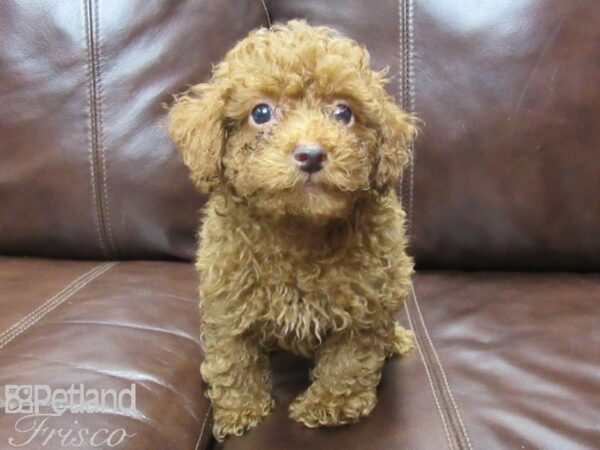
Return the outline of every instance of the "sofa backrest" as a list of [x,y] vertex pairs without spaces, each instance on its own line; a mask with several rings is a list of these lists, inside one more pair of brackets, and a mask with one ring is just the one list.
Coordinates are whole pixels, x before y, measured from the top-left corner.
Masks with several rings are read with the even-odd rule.
[[208,77],[211,67],[237,41],[253,29],[267,24],[264,6],[257,0],[97,0],[46,2],[27,0],[0,1],[0,254],[19,254],[74,258],[193,258],[194,238],[203,198],[196,193],[188,179],[187,172],[165,133],[166,104],[171,102],[173,94]]
[[52,4],[21,0],[0,3],[0,253],[93,258],[192,258],[199,209],[204,199],[193,191],[184,167],[164,134],[165,103],[189,84],[207,79],[210,68],[239,38],[270,20],[284,22],[295,17],[334,27],[368,46],[376,67],[390,66],[394,78],[388,89],[404,107],[423,120],[422,132],[414,147],[414,158],[399,189],[410,218],[411,249],[420,268],[600,270],[600,128],[596,124],[600,115],[600,14],[591,2],[551,0],[514,2],[451,0],[342,0],[188,0],[93,0]]
[[553,269],[600,270],[600,71],[600,12],[597,4],[583,0],[502,1],[415,1],[414,14],[414,108],[425,121],[425,131],[417,146],[414,170],[413,217],[414,249],[424,265],[443,267],[511,269]]

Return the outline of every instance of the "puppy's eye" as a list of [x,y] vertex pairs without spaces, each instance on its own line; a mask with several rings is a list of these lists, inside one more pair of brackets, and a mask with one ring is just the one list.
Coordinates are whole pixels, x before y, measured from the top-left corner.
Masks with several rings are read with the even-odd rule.
[[347,104],[339,103],[334,106],[332,113],[332,117],[336,120],[341,122],[346,125],[350,125],[353,121],[354,117],[352,111]]
[[250,116],[250,120],[253,124],[258,125],[263,125],[269,122],[273,119],[273,108],[269,105],[265,103],[262,103],[257,105],[253,108]]

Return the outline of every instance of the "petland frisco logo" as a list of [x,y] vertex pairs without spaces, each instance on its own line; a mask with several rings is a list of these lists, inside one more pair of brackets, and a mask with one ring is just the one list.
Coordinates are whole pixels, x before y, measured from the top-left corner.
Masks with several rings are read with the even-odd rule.
[[58,445],[62,447],[116,447],[129,437],[136,436],[121,428],[111,430],[107,428],[93,429],[80,426],[78,419],[71,420],[71,426],[63,419],[55,427],[52,421],[67,412],[74,414],[87,414],[118,413],[131,416],[136,414],[136,385],[132,383],[128,389],[86,389],[83,384],[72,385],[67,389],[53,389],[48,385],[6,385],[4,391],[5,397],[4,408],[6,414],[21,414],[15,423],[15,430],[19,436],[9,438],[8,443],[14,447],[23,447],[36,443],[46,447],[54,448]]
[[129,389],[123,389],[118,392],[114,389],[85,389],[85,385],[81,384],[79,386],[71,385],[69,389],[52,389],[47,385],[5,385],[5,414],[35,414],[48,413],[61,416],[66,410],[72,413],[101,413],[118,412],[125,413],[136,410],[136,385],[132,383]]

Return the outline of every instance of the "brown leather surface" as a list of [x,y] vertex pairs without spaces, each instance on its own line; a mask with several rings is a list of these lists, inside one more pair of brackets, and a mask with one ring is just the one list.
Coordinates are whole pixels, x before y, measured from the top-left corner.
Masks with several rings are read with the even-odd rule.
[[597,323],[600,312],[600,275],[508,273],[421,272],[416,278],[416,299],[410,298],[407,309],[421,349],[405,358],[388,361],[379,391],[380,402],[370,418],[351,426],[337,429],[307,429],[287,418],[285,406],[306,384],[306,365],[286,358],[279,359],[275,367],[275,387],[278,403],[275,414],[244,437],[226,440],[222,448],[226,450],[309,449],[443,449],[506,449],[527,448],[562,449],[597,448],[600,441],[600,429],[597,422],[600,402],[600,354],[596,349],[600,338]]
[[447,0],[414,2],[414,109],[424,121],[423,133],[417,142],[414,170],[413,233],[413,251],[420,267],[458,268],[600,270],[600,129],[596,124],[600,113],[600,65],[600,11],[595,3],[584,0],[564,1],[474,2]]
[[[66,414],[49,419],[48,428],[78,429],[123,428],[135,436],[125,440],[119,449],[195,449],[203,426],[204,430],[199,448],[204,448],[208,444],[210,420],[208,400],[204,397],[198,368],[201,358],[198,329],[199,325],[196,296],[197,282],[195,271],[190,264],[162,262],[86,263],[32,259],[0,258],[0,304],[3,310],[0,334],[0,396],[4,401],[4,385],[46,384],[55,389],[84,383],[86,388],[122,389],[136,383],[136,411],[126,415],[114,412],[107,414]],[[10,437],[22,444],[31,433],[18,433],[13,429],[20,414],[5,414],[3,405],[0,417],[0,447],[6,448]],[[62,448],[58,437],[45,446],[41,436],[21,449]],[[4,313],[10,303],[10,308],[10,320]],[[82,448],[92,448],[89,443]]]
[[211,66],[239,39],[255,28],[266,24],[266,16],[260,0],[166,0],[44,2],[22,0],[0,2],[0,229],[0,253],[86,258],[193,258],[197,210],[203,200],[194,192],[183,165],[168,140],[164,129],[165,107],[172,95],[207,77]]
[[45,301],[53,297],[80,277],[98,266],[98,262],[86,262],[58,261],[54,264],[48,264],[45,260],[31,259],[8,259],[0,257],[0,312],[0,333],[2,333],[14,324],[22,320]]
[[[517,448],[570,449],[598,448],[600,437],[598,414],[600,403],[600,354],[597,350],[600,337],[598,322],[600,315],[600,273],[586,275],[567,273],[540,274],[526,273],[486,273],[435,272],[418,275],[416,285],[417,300],[431,339],[441,362],[458,411],[462,418],[473,448],[498,449]],[[419,314],[413,302],[409,305],[414,324],[418,322]],[[444,383],[444,375],[438,370],[437,383]],[[453,409],[451,399],[445,403],[448,409]],[[422,330],[418,330],[420,339],[424,342]]]

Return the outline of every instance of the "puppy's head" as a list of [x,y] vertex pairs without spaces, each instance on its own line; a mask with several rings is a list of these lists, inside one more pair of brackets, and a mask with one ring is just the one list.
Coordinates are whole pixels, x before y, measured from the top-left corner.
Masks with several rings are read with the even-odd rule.
[[169,133],[179,149],[197,187],[202,190],[224,188],[262,213],[276,216],[293,215],[316,220],[326,220],[347,217],[360,193],[371,190],[385,191],[395,185],[408,158],[407,145],[415,130],[408,115],[399,108],[385,91],[385,73],[370,70],[368,52],[356,43],[327,28],[310,26],[301,20],[256,31],[236,45],[214,69],[212,79],[207,83],[196,85],[178,97],[170,113]]

